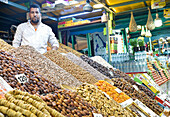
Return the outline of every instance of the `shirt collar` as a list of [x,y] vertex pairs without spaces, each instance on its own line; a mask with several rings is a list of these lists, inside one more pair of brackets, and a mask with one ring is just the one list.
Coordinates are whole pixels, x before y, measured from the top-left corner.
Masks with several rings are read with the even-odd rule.
[[[28,22],[27,22],[29,26],[33,26],[32,25],[30,21],[29,19]],[[43,24],[40,20],[40,23],[38,27],[40,26],[41,28],[43,25]]]

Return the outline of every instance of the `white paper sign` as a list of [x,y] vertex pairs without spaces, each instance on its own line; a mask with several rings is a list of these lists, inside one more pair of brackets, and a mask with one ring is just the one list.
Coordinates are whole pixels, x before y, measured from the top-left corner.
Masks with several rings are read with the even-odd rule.
[[139,91],[138,87],[135,85],[133,85],[134,88],[138,91]]
[[0,2],[7,3],[8,3],[8,0],[0,0]]
[[15,76],[19,83],[24,83],[28,82],[28,79],[25,74],[18,74],[20,75],[15,75]]
[[110,96],[104,92],[103,93],[109,100],[110,98]]
[[104,117],[100,114],[93,113],[93,116],[96,117]]
[[2,90],[2,92],[7,93],[9,91],[13,90],[13,89],[1,76],[0,79],[0,91],[1,89],[0,93]]
[[117,91],[119,93],[123,92],[118,88],[116,88],[115,91]]

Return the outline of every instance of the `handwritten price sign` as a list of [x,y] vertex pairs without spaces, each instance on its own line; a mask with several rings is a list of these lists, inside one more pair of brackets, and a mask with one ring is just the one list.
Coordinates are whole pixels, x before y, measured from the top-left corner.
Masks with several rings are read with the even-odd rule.
[[20,75],[15,75],[15,76],[19,83],[24,83],[28,82],[28,79],[25,74],[18,74]]
[[103,117],[101,114],[93,113],[93,116],[96,117]]

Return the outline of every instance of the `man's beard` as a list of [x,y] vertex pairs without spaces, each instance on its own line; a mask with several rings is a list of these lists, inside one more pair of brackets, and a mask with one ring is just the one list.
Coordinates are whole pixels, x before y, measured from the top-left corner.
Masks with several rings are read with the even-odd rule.
[[35,24],[39,23],[39,19],[35,20],[35,22],[32,18],[31,21],[31,22]]

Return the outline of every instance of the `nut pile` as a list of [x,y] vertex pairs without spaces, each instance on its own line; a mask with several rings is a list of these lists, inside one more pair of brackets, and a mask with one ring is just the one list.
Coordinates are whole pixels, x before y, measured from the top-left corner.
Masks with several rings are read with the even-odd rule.
[[129,99],[131,98],[123,92],[118,92],[119,90],[118,91],[115,89],[119,89],[118,88],[112,85],[105,81],[101,80],[100,80],[96,83],[94,84],[99,87],[97,88],[99,89],[107,94],[115,100],[116,102],[121,103]]
[[79,57],[89,64],[94,68],[100,72],[101,73],[110,78],[113,78],[111,74],[110,75],[110,70],[102,65],[95,61],[94,61],[85,55],[83,55]]
[[91,104],[93,106],[96,108],[97,108],[98,111],[103,114],[103,115],[108,117],[109,116],[122,117],[120,116],[125,117],[130,117],[133,115],[131,114],[127,111],[122,108],[118,103],[111,99],[108,99],[103,92],[98,89],[93,85],[88,84],[84,84],[82,85],[76,89],[78,94]]
[[55,109],[62,114],[68,117],[93,117],[92,114],[93,116],[92,112],[97,113],[98,113],[97,110],[92,107],[89,103],[85,101],[78,95],[74,92],[73,92],[66,90],[60,90],[56,91],[52,94],[48,94],[44,96],[41,96],[41,97],[47,104],[49,106]]
[[99,56],[96,56],[89,58],[92,59],[92,60],[97,62],[102,65],[108,68],[112,68],[113,70],[113,66],[111,65],[101,57]]
[[73,63],[78,65],[87,71],[94,76],[95,76],[95,78],[99,80],[103,80],[107,78],[109,79],[109,78],[102,74],[92,67],[87,63],[83,61],[83,60],[72,53],[69,53],[65,56],[73,62]]
[[60,48],[64,49],[65,51],[70,52],[74,54],[79,57],[83,55],[83,54],[67,46],[63,44],[59,43],[60,44]]
[[59,47],[57,51],[61,53],[68,53],[66,50],[60,47]]
[[114,74],[114,78],[123,78],[127,81],[133,85],[139,86],[138,87],[139,89],[147,94],[151,99],[155,99],[155,95],[147,88],[145,86],[139,85],[132,79],[130,78],[131,77],[121,71],[120,70],[116,70],[111,72]]
[[58,65],[69,73],[71,74],[80,81],[83,82],[92,83],[92,84],[96,82],[97,82],[97,81],[94,76],[93,76],[88,72],[84,70],[84,69],[79,66],[75,64],[66,57],[62,55],[58,52],[54,50],[51,50],[44,54],[45,56]]
[[6,99],[0,99],[0,112],[4,115],[6,115],[10,117],[43,117],[63,117],[65,116],[61,114],[55,110],[50,107],[48,107],[46,103],[39,97],[35,95],[32,95],[28,93],[17,90],[12,90],[14,91],[11,91],[6,94],[5,95]]
[[10,50],[15,48],[13,47],[4,41],[5,40],[0,39],[0,49],[6,51],[10,51]]
[[59,85],[61,83],[66,84],[72,86],[77,86],[81,84],[80,81],[79,81],[70,74],[60,67],[44,56],[38,52],[32,47],[27,45],[26,45],[19,47],[11,52],[13,53],[12,54],[16,55],[15,56],[23,61],[30,66],[35,70],[39,72],[42,76],[46,77],[49,81],[53,82],[57,85]]
[[[10,54],[4,51],[0,50],[0,75],[12,88],[16,88],[21,90],[24,91],[28,92],[32,94],[39,94],[46,93],[54,91],[58,89],[54,84],[48,81],[48,80],[41,76],[37,72],[33,70],[27,65],[15,58]],[[28,82],[27,82],[23,84],[19,83],[15,76],[20,74],[25,74],[28,79],[29,79]]]
[[113,83],[114,81],[114,86],[115,86],[119,88],[132,98],[135,100],[136,99],[138,99],[152,110],[157,114],[160,115],[163,111],[163,109],[157,104],[155,100],[150,99],[143,91],[137,91],[132,85],[122,78],[115,78],[117,79],[112,79]]

